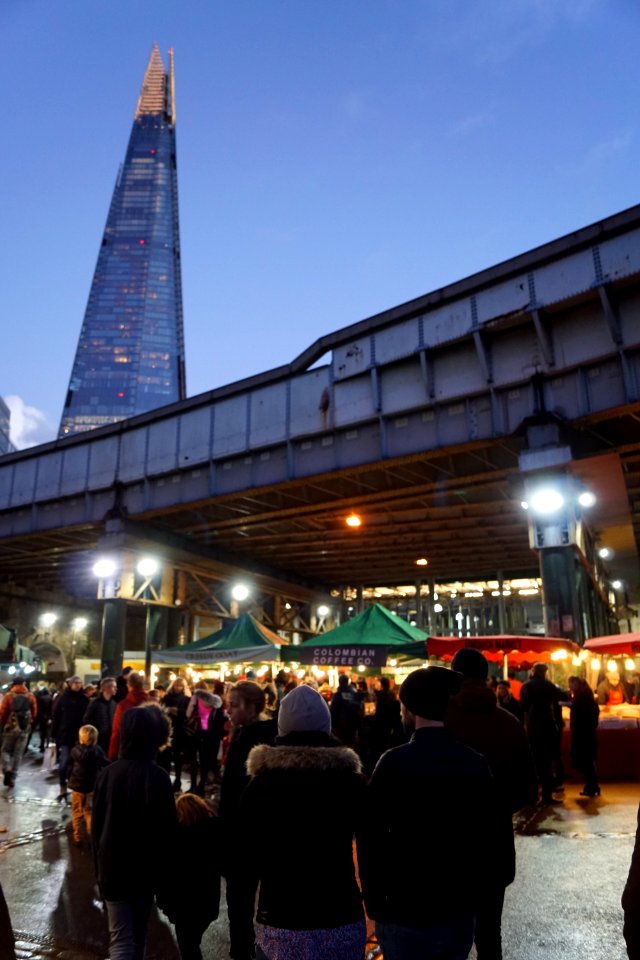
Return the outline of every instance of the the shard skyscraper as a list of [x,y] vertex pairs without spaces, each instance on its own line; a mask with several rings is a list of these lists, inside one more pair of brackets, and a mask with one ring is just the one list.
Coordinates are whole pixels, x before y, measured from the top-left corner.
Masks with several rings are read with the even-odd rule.
[[108,215],[72,371],[59,432],[62,437],[134,416],[185,397],[185,377],[177,182],[173,56],[170,50],[168,72],[164,67],[158,46],[154,45],[143,80],[125,160],[119,172]]

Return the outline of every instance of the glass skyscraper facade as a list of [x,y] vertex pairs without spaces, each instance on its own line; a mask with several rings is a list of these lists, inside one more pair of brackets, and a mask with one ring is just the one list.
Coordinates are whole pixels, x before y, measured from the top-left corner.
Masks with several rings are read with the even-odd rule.
[[173,56],[170,50],[168,72],[165,68],[158,47],[154,45],[145,74],[124,163],[119,172],[106,223],[72,371],[60,427],[60,437],[112,423],[186,397],[178,209]]

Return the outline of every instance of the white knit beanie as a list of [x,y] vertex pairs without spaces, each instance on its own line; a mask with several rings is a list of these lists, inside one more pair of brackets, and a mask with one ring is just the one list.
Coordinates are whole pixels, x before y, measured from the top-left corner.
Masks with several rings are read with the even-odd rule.
[[291,733],[313,731],[329,734],[331,730],[331,717],[329,709],[323,697],[309,685],[302,685],[295,688],[282,699],[278,715],[278,732],[280,736],[285,736]]

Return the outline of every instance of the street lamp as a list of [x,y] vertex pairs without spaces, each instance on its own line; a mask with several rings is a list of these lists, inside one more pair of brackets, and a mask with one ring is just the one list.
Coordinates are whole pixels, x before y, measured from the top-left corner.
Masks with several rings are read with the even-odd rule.
[[250,593],[249,589],[246,585],[242,583],[238,583],[233,586],[231,591],[231,595],[234,600],[241,602],[247,599]]
[[115,561],[110,558],[104,557],[98,560],[93,566],[93,572],[96,577],[100,579],[107,579],[113,576],[118,568]]
[[326,604],[322,604],[317,607],[317,612],[320,617],[325,617],[329,615],[330,609]]
[[57,614],[50,612],[45,612],[40,616],[40,620],[42,624],[45,628],[50,628],[56,622],[58,618]]
[[157,560],[151,557],[142,557],[137,565],[137,572],[142,576],[146,578],[154,577],[159,568],[159,564]]

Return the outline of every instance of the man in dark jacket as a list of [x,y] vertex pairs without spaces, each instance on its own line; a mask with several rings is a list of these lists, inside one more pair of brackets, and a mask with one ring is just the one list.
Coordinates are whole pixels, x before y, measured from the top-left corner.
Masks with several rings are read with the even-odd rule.
[[557,751],[558,738],[561,732],[558,724],[561,720],[560,704],[561,690],[546,679],[547,667],[545,663],[536,663],[533,668],[531,678],[522,687],[520,700],[524,715],[525,728],[531,748],[541,790],[541,805],[554,803],[553,792],[553,776],[552,763]]
[[[467,957],[473,943],[474,922],[485,885],[495,883],[492,844],[496,829],[494,783],[486,759],[458,741],[443,723],[450,695],[459,692],[462,675],[436,666],[414,671],[404,681],[399,692],[405,726],[416,725],[410,741],[383,754],[370,781],[367,823],[359,848],[359,865],[368,915],[376,921],[376,930],[385,956],[418,960],[434,955],[443,958]],[[406,838],[408,809],[418,818],[409,844]]]
[[93,725],[98,731],[98,744],[104,752],[108,754],[116,706],[115,696],[117,688],[116,680],[110,676],[100,682],[99,694],[90,700],[82,723]]
[[473,649],[461,649],[454,655],[451,668],[464,676],[460,692],[451,697],[444,724],[460,741],[483,755],[489,763],[494,779],[497,797],[498,833],[494,836],[493,855],[497,871],[495,886],[486,885],[476,917],[475,940],[478,960],[502,960],[501,919],[506,886],[513,882],[515,875],[515,851],[511,816],[524,806],[537,801],[537,778],[526,735],[521,723],[507,711],[498,707],[494,693],[487,685],[488,662],[481,652]]
[[[172,787],[168,774],[154,763],[157,751],[166,741],[169,731],[168,720],[156,705],[126,710],[121,725],[122,747],[121,758],[104,769],[98,778],[94,794],[92,818],[92,840],[96,876],[101,894],[106,902],[109,926],[111,957],[143,957],[148,920],[155,894],[161,893],[170,873],[166,867],[166,850],[174,849],[177,842],[177,818]],[[135,853],[139,848],[145,851],[144,863],[136,867]]]
[[64,800],[67,795],[67,779],[70,751],[78,740],[78,735],[90,699],[84,694],[82,678],[78,675],[74,675],[67,679],[67,687],[63,692],[54,702],[52,728],[52,736],[57,746],[58,754],[60,793],[59,799]]

